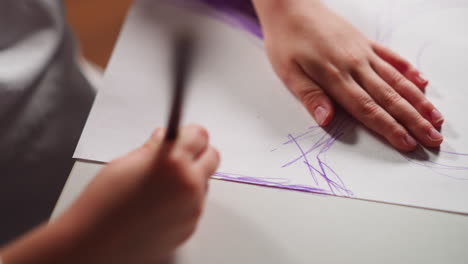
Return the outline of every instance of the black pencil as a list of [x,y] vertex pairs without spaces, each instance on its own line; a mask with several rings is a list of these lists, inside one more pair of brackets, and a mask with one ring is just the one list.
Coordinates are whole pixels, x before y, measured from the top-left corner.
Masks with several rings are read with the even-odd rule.
[[167,127],[167,131],[164,142],[176,140],[178,132],[182,109],[188,71],[189,67],[190,67],[193,50],[193,40],[192,35],[186,31],[177,35],[175,39],[173,51],[173,96],[169,119]]

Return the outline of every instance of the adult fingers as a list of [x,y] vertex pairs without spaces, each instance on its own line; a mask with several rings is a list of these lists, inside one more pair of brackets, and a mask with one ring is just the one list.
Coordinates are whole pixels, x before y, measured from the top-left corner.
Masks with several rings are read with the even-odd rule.
[[372,68],[369,67],[360,71],[355,78],[356,78],[358,82],[376,102],[376,103],[407,129],[423,144],[427,146],[434,147],[439,146],[442,141],[442,137],[438,131],[404,98],[393,88],[374,72]]
[[407,131],[403,126],[399,123],[386,111],[364,90],[350,77],[345,81],[336,82],[334,89],[331,89],[333,98],[358,120],[372,130],[386,138],[391,145],[400,150],[405,151],[411,151],[417,146],[417,142]]
[[404,76],[410,81],[416,85],[419,89],[423,91],[428,84],[428,80],[422,76],[422,74],[410,63],[405,59],[398,54],[378,43],[373,43],[372,47],[375,53],[381,58],[387,62],[400,72]]
[[302,103],[307,110],[312,116],[320,126],[325,126],[329,124],[333,118],[334,112],[334,108],[332,102],[326,93],[316,84],[314,80],[309,77],[304,70],[303,71],[300,65],[296,65],[296,69],[292,71],[287,78],[283,78],[283,79],[288,87],[293,93]]
[[444,120],[443,116],[418,88],[404,76],[394,68],[386,62],[379,58],[375,58],[371,61],[371,65],[374,71],[387,83],[404,98],[427,120],[435,127],[440,127]]

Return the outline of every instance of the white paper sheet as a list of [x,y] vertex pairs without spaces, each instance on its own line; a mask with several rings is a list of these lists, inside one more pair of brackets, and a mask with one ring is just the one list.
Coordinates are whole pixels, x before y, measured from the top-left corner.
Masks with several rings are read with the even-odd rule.
[[246,30],[245,19],[238,20],[234,15],[193,5],[189,8],[180,6],[183,1],[142,0],[136,3],[129,16],[107,71],[104,87],[101,88],[75,154],[76,158],[106,162],[127,152],[143,143],[154,128],[165,126],[169,108],[171,83],[170,64],[172,33],[179,27],[188,26],[198,33],[199,41],[189,84],[183,123],[200,123],[210,131],[211,141],[221,152],[222,163],[216,178],[283,188],[344,196],[458,212],[468,213],[468,139],[465,133],[468,127],[464,106],[468,96],[465,80],[468,69],[468,37],[466,29],[468,25],[468,1],[370,0],[326,0],[328,5],[346,18],[371,38],[382,42],[414,63],[431,80],[426,94],[446,118],[442,131],[445,140],[439,152],[423,149],[408,155],[401,154],[345,114],[338,114],[331,126],[325,130],[318,127],[301,105],[282,84],[271,69],[260,39],[254,34],[256,30]]

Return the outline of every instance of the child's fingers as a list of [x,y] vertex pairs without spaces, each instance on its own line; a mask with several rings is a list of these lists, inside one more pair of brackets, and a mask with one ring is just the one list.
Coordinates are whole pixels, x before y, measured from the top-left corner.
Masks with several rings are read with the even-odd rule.
[[134,151],[138,151],[137,152],[143,151],[147,153],[150,152],[150,154],[154,154],[158,151],[165,134],[165,129],[161,128],[156,128],[153,132],[150,137],[144,144],[144,145]]
[[147,147],[151,147],[153,148],[159,146],[159,145],[162,141],[165,133],[165,129],[163,128],[156,128],[148,140],[145,144]]
[[219,165],[220,161],[220,155],[218,151],[213,147],[209,146],[207,150],[200,155],[195,166],[199,167],[203,173],[207,178],[214,174],[216,171]]
[[190,125],[185,127],[181,131],[180,136],[177,140],[176,147],[187,153],[194,159],[198,157],[208,146],[209,136],[207,130],[200,126],[196,125]]
[[416,85],[419,89],[424,90],[428,83],[428,80],[424,78],[420,72],[410,63],[405,59],[396,53],[380,44],[376,43],[373,43],[372,46],[375,53],[381,58],[390,64],[409,80]]

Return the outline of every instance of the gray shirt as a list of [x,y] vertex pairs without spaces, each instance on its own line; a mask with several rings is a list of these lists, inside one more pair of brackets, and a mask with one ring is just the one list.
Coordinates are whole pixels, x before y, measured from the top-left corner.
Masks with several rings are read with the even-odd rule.
[[48,218],[58,197],[72,165],[72,155],[94,97],[93,91],[77,66],[73,39],[64,20],[62,0],[0,0],[0,213],[2,222],[0,226],[0,245],[43,221]]

